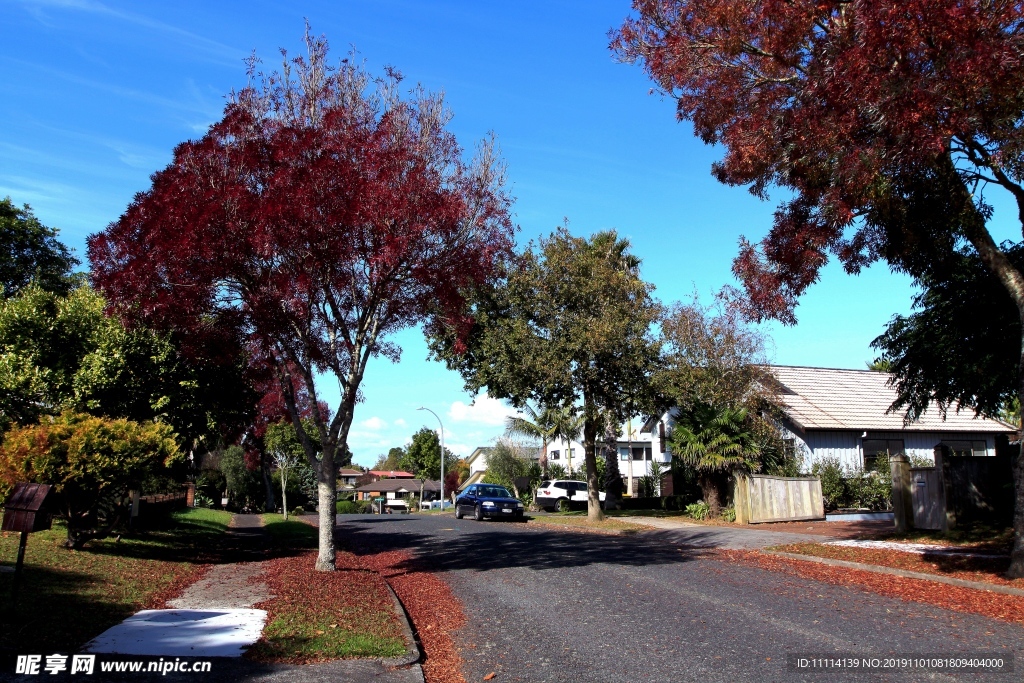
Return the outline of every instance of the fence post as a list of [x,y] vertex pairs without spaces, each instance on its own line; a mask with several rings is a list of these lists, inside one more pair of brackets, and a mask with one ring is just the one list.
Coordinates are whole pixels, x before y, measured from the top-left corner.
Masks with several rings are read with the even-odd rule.
[[743,474],[737,473],[734,478],[734,508],[736,516],[735,522],[739,524],[749,524],[749,500],[748,493],[749,479]]
[[892,482],[892,501],[894,513],[894,522],[898,533],[904,533],[914,528],[914,515],[912,497],[910,464],[908,458],[902,454],[890,456],[890,463]]
[[945,532],[955,528],[957,524],[954,493],[952,485],[953,483],[948,458],[950,454],[948,446],[940,444],[933,449],[933,456],[935,464],[935,470],[938,481],[938,489],[936,493],[941,513],[941,531]]

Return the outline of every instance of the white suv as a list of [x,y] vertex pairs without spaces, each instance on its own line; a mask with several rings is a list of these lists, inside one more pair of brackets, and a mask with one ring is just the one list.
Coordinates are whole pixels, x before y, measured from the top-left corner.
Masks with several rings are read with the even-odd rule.
[[[567,510],[572,503],[586,503],[588,499],[588,488],[586,482],[573,480],[543,480],[538,488],[536,502],[537,506],[548,510],[561,509]],[[599,492],[599,500],[603,502],[605,498],[605,492]]]

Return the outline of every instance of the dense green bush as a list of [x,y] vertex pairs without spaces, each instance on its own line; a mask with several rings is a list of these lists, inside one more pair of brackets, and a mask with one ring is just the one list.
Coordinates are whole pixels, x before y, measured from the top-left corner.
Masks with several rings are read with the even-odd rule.
[[338,514],[357,514],[363,512],[357,502],[348,500],[337,501],[336,510]]
[[704,520],[710,515],[710,508],[703,500],[686,506],[685,511],[687,515],[696,520]]
[[290,514],[293,516],[303,516],[305,513],[304,509],[300,506],[301,507],[296,507]]
[[736,513],[734,508],[724,508],[722,511],[722,519],[727,522],[735,522],[736,518]]
[[844,470],[838,458],[828,457],[816,462],[812,465],[811,475],[819,477],[821,484],[825,510],[833,510],[843,506],[847,498],[847,490],[844,479]]
[[823,498],[826,510],[849,508],[876,510],[891,510],[891,479],[889,462],[883,458],[878,459],[874,468],[865,472],[860,468],[843,468],[838,458],[825,458],[811,466],[811,474],[818,477],[821,481]]

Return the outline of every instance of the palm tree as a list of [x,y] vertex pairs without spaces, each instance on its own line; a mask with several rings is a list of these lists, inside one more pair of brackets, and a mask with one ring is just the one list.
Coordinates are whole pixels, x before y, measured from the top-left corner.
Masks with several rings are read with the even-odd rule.
[[[515,416],[506,418],[506,434],[538,439],[543,443],[541,462],[543,469],[547,472],[547,450],[550,443],[559,439],[563,439],[570,443],[579,438],[583,428],[583,417],[575,414],[570,408],[543,406],[536,410],[528,404],[524,407],[525,417]],[[571,472],[571,458],[568,465]]]
[[748,425],[746,409],[721,405],[697,403],[681,412],[669,439],[671,449],[683,463],[693,467],[697,472],[699,484],[712,516],[720,515],[723,489],[729,474],[736,471],[759,470],[758,448]]

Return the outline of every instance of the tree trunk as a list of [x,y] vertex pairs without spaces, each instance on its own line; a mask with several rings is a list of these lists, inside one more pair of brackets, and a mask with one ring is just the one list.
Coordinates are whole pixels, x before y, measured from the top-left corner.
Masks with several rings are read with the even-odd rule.
[[265,449],[259,447],[260,463],[260,467],[265,490],[265,499],[264,512],[276,512],[276,504],[273,487],[270,479],[269,470],[269,465]]
[[319,533],[319,552],[315,567],[316,571],[334,571],[336,567],[336,556],[334,536],[334,530],[336,518],[336,510],[337,492],[333,464],[333,452],[330,456],[325,452],[321,459],[318,471]]
[[[970,221],[966,221],[966,236],[978,253],[982,261],[996,276],[1007,291],[1017,306],[1021,325],[1021,354],[1018,366],[1018,396],[1020,403],[1020,411],[1017,439],[1024,450],[1024,276],[1011,263],[1005,253],[1000,250],[985,227],[975,225]],[[1007,578],[1024,578],[1024,465],[1020,464],[1024,456],[1019,456],[1014,471],[1015,505],[1014,518],[1014,542],[1011,554],[1011,562],[1006,574]],[[1019,205],[1022,225],[1024,225],[1024,205]]]
[[585,395],[584,402],[584,415],[586,415],[584,426],[584,456],[588,489],[588,521],[597,522],[604,520],[604,515],[601,507],[599,495],[599,482],[597,476],[597,465],[594,451],[597,433],[595,420],[592,416],[596,412],[589,406]]
[[1013,465],[1014,495],[1014,514],[1013,518],[1014,542],[1012,547],[1010,564],[1005,576],[1009,578],[1024,578],[1024,307],[1021,307],[1022,345],[1022,352],[1018,369],[1018,399],[1020,403],[1021,412],[1018,416],[1019,424],[1017,437],[1018,443],[1018,453]]
[[283,514],[283,518],[286,522],[288,518],[288,512],[286,492],[287,482],[287,472],[285,468],[281,468],[282,497]]
[[610,415],[606,417],[604,448],[605,467],[604,486],[606,494],[605,509],[619,509],[621,505],[621,499],[623,487],[618,463],[617,442],[617,426]]
[[698,482],[704,498],[704,502],[708,505],[710,517],[720,517],[722,508],[720,480],[718,473],[703,473],[699,475]]

